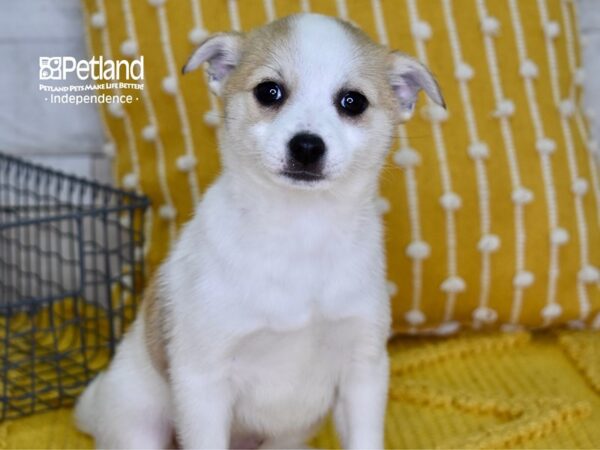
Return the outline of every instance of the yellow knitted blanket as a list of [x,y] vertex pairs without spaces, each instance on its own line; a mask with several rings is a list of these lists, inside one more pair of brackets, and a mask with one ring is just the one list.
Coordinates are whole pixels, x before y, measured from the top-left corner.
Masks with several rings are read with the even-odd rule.
[[[441,341],[429,338],[399,338],[391,343],[392,373],[386,428],[386,447],[394,448],[600,448],[600,333],[559,331],[554,333],[466,335]],[[0,423],[0,449],[17,448],[93,448],[93,442],[74,428],[70,410],[65,409]],[[339,447],[332,427],[328,422],[313,442],[314,446],[325,448]]]

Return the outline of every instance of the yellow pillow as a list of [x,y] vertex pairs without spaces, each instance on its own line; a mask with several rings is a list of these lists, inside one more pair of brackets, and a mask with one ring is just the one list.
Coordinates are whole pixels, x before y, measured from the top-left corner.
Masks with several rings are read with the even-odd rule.
[[201,71],[181,78],[179,70],[193,49],[207,33],[230,29],[247,30],[278,17],[305,10],[340,16],[353,21],[380,42],[415,55],[430,67],[440,81],[448,106],[447,112],[421,99],[415,120],[399,128],[399,139],[392,149],[382,180],[380,206],[386,220],[388,262],[395,330],[405,332],[431,331],[448,335],[464,325],[510,329],[568,323],[575,328],[591,324],[600,328],[600,199],[599,170],[593,159],[598,146],[591,140],[580,106],[582,73],[575,2],[562,0],[504,1],[489,0],[422,2],[416,0],[168,0],[84,0],[92,54],[115,58],[145,56],[145,90],[128,90],[140,99],[121,108],[113,105],[104,110],[108,139],[106,151],[116,153],[115,168],[118,183],[149,195],[154,204],[147,221],[148,256],[151,267],[157,267],[176,235],[176,229],[190,217],[193,206],[219,170],[214,127],[220,120],[219,104],[209,93]]

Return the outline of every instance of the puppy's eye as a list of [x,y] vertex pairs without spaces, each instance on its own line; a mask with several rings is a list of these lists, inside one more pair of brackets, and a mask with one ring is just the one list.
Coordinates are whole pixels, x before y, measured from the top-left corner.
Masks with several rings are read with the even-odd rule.
[[254,95],[257,100],[261,105],[266,106],[274,106],[278,105],[282,103],[284,99],[284,88],[275,82],[271,81],[267,81],[259,84],[254,88]]
[[340,97],[339,96],[338,107],[339,111],[344,114],[351,117],[360,115],[366,110],[369,104],[367,98],[359,92],[353,91],[347,91],[349,92],[342,93]]

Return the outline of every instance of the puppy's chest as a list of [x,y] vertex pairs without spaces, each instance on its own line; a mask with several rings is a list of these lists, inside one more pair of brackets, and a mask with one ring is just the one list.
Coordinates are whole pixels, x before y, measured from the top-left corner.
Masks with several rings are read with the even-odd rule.
[[241,314],[253,316],[276,329],[299,328],[316,319],[339,319],[346,305],[346,313],[352,314],[351,308],[355,299],[367,285],[365,272],[368,266],[364,250],[355,243],[336,234],[308,230],[304,235],[291,233],[279,236],[264,237],[256,236],[239,255],[235,276],[230,272],[223,274],[231,279],[230,287],[232,298],[236,299]]
[[239,341],[238,345],[231,349],[230,357],[232,380],[239,397],[236,409],[240,416],[251,417],[259,423],[264,421],[264,426],[273,426],[272,421],[284,421],[284,425],[307,425],[326,410],[332,399],[335,385],[339,382],[342,370],[351,359],[360,324],[352,319],[335,322],[316,322],[304,328],[289,332],[278,332],[270,330],[258,330]]
[[329,363],[333,366],[337,366],[348,357],[362,325],[356,318],[334,321],[315,321],[304,327],[291,331],[277,331],[270,329],[261,329],[249,334],[239,341],[237,345],[232,348],[231,353],[233,363],[239,368],[245,367],[249,370],[255,369],[261,371],[260,367],[271,366],[278,366],[282,371],[298,372],[297,368],[301,366],[303,374],[312,365]]

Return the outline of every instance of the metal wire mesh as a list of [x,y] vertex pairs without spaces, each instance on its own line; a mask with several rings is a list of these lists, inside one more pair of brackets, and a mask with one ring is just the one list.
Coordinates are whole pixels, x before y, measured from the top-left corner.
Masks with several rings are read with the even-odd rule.
[[126,326],[133,318],[143,279],[143,217],[149,201],[144,197],[48,169],[0,153],[0,420],[18,417],[35,412],[71,404],[91,377],[106,364]]

